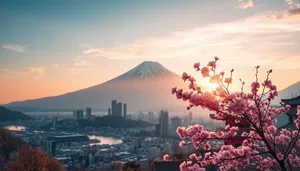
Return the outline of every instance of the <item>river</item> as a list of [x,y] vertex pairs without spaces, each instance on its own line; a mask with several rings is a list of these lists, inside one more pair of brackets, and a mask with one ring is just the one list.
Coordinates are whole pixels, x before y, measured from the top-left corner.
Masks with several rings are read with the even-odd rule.
[[[87,136],[91,139],[89,140],[99,140],[99,143],[90,143],[90,145],[110,145],[121,144],[122,142],[122,140],[117,138],[111,137],[99,136],[93,135],[89,135]],[[10,125],[11,126],[6,126],[5,128],[12,131],[22,131],[26,130],[26,127],[22,126]]]

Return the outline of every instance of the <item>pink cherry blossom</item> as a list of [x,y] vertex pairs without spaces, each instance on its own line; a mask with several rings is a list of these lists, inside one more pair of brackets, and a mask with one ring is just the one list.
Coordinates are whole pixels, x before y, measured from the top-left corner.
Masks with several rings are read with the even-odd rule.
[[228,123],[225,127],[225,130],[229,130],[230,126]]
[[175,94],[177,90],[177,87],[173,88],[172,89],[172,94]]
[[211,67],[215,67],[216,65],[216,61],[210,61],[207,66]]
[[284,156],[282,153],[278,153],[277,156],[278,159],[281,160],[285,157]]
[[182,147],[186,145],[186,142],[185,141],[181,141],[179,144],[179,147]]
[[228,111],[229,111],[237,115],[240,115],[246,110],[247,104],[244,99],[238,98],[234,100],[236,101],[234,102],[229,102]]
[[224,82],[228,84],[232,83],[232,78],[225,78]]
[[201,73],[204,78],[209,77],[209,73],[210,71],[208,67],[203,67],[201,71]]
[[220,83],[222,80],[220,76],[221,75],[215,75],[210,78],[210,83]]
[[164,161],[168,161],[172,159],[171,158],[167,153],[166,155],[164,155],[163,159]]
[[[191,142],[195,149],[208,150],[203,156],[194,154],[189,155],[190,161],[185,161],[180,166],[181,171],[204,170],[206,166],[215,165],[219,167],[219,170],[246,170],[250,164],[259,170],[269,171],[271,167],[281,170],[287,170],[291,166],[299,170],[300,166],[299,148],[300,146],[299,134],[300,128],[300,104],[297,108],[297,117],[294,121],[296,128],[295,130],[282,129],[275,126],[277,116],[287,112],[291,112],[291,106],[280,103],[280,107],[273,107],[272,102],[278,95],[277,87],[271,82],[269,75],[272,71],[268,71],[267,79],[261,83],[254,81],[250,86],[250,92],[247,90],[243,91],[245,82],[241,81],[242,87],[240,92],[230,92],[229,88],[232,82],[234,69],[232,69],[230,77],[224,78],[224,72],[217,72],[217,67],[216,62],[220,59],[216,57],[214,61],[209,62],[207,66],[201,69],[201,74],[204,79],[208,77],[210,83],[218,83],[218,87],[214,90],[208,91],[203,88],[198,87],[195,78],[183,72],[182,79],[189,82],[189,89],[193,91],[184,91],[179,88],[173,88],[172,92],[177,98],[187,103],[187,109],[198,107],[208,110],[215,115],[211,115],[211,118],[226,121],[226,126],[222,129],[217,131],[207,130],[201,125],[196,125],[177,128],[176,132],[182,140],[178,146],[183,147],[187,141]],[[221,141],[226,145],[221,145],[219,150],[212,153],[213,141]],[[194,68],[200,71],[200,63],[194,63]],[[256,80],[258,80],[258,71],[259,67],[257,65],[256,70]],[[164,156],[164,159],[171,160],[170,156]],[[242,145],[236,147],[237,143]]]
[[190,155],[189,158],[192,159],[196,159],[197,157],[198,156],[194,153]]
[[207,152],[206,154],[205,152],[205,158],[209,158],[207,157],[211,156],[211,152]]
[[199,62],[194,64],[194,68],[198,71],[200,70],[199,66],[200,68],[200,63]]
[[261,85],[257,82],[253,82],[251,85],[252,90],[251,88],[251,90],[253,94],[257,94],[258,90],[258,89],[260,86]]
[[191,77],[185,72],[182,74],[182,79],[185,81]]

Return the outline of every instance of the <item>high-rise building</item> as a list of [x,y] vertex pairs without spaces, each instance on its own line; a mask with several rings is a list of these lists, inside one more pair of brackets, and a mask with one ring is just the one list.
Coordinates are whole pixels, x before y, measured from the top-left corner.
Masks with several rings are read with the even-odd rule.
[[120,116],[121,118],[122,114],[122,103],[120,102],[118,103],[117,104],[117,116]]
[[148,112],[148,121],[152,122],[153,120],[154,122],[154,113],[152,112]]
[[116,115],[117,111],[117,101],[115,100],[113,100],[111,104],[111,111],[112,115]]
[[57,128],[57,117],[53,117],[52,120],[52,127],[55,131]]
[[112,102],[111,111],[112,115],[117,116],[122,116],[122,104],[120,101],[118,104],[116,100],[113,100]]
[[165,111],[161,110],[160,113],[160,136],[165,137],[169,136],[169,124],[168,111]]
[[160,136],[160,124],[156,124],[155,127],[156,125],[155,130],[155,134],[156,136]]
[[92,115],[92,109],[88,107],[86,109],[86,117],[89,121],[91,119]]
[[108,115],[111,115],[111,108],[108,108]]
[[76,110],[73,110],[73,119],[74,119],[78,118],[76,116]]
[[182,119],[181,119],[178,117],[174,117],[172,118],[171,119],[171,130],[170,135],[173,136],[178,136],[177,132],[176,131],[178,127],[182,126]]
[[138,114],[138,119],[140,120],[144,120],[144,116],[143,112],[139,111]]
[[128,104],[124,103],[123,108],[123,115],[125,119],[127,116],[127,105]]
[[74,110],[73,113],[73,118],[77,120],[79,120],[83,119],[84,111],[82,110]]

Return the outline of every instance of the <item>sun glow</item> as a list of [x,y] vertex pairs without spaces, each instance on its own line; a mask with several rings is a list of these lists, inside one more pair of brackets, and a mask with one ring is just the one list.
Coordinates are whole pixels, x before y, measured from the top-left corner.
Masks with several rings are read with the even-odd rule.
[[210,84],[209,79],[203,79],[201,83],[202,83],[203,86],[201,87],[205,88],[202,90],[209,91],[216,90],[217,86],[218,87],[220,86],[216,83],[211,83]]
[[216,89],[219,85],[216,83],[210,83],[210,88],[212,89]]

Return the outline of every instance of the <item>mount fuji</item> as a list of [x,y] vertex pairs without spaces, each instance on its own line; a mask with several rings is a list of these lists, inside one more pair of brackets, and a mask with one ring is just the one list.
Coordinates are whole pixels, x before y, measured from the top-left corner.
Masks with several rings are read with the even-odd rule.
[[95,109],[106,110],[110,107],[112,99],[123,103],[127,103],[128,111],[158,111],[162,109],[166,109],[170,111],[183,111],[185,107],[182,101],[176,100],[176,97],[171,94],[171,88],[177,86],[183,88],[188,87],[181,79],[181,77],[166,68],[157,62],[145,61],[129,71],[115,78],[101,84],[91,87],[62,95],[31,100],[10,103],[5,106],[23,111],[22,110],[28,109],[41,110],[70,110],[79,108],[90,107]]

